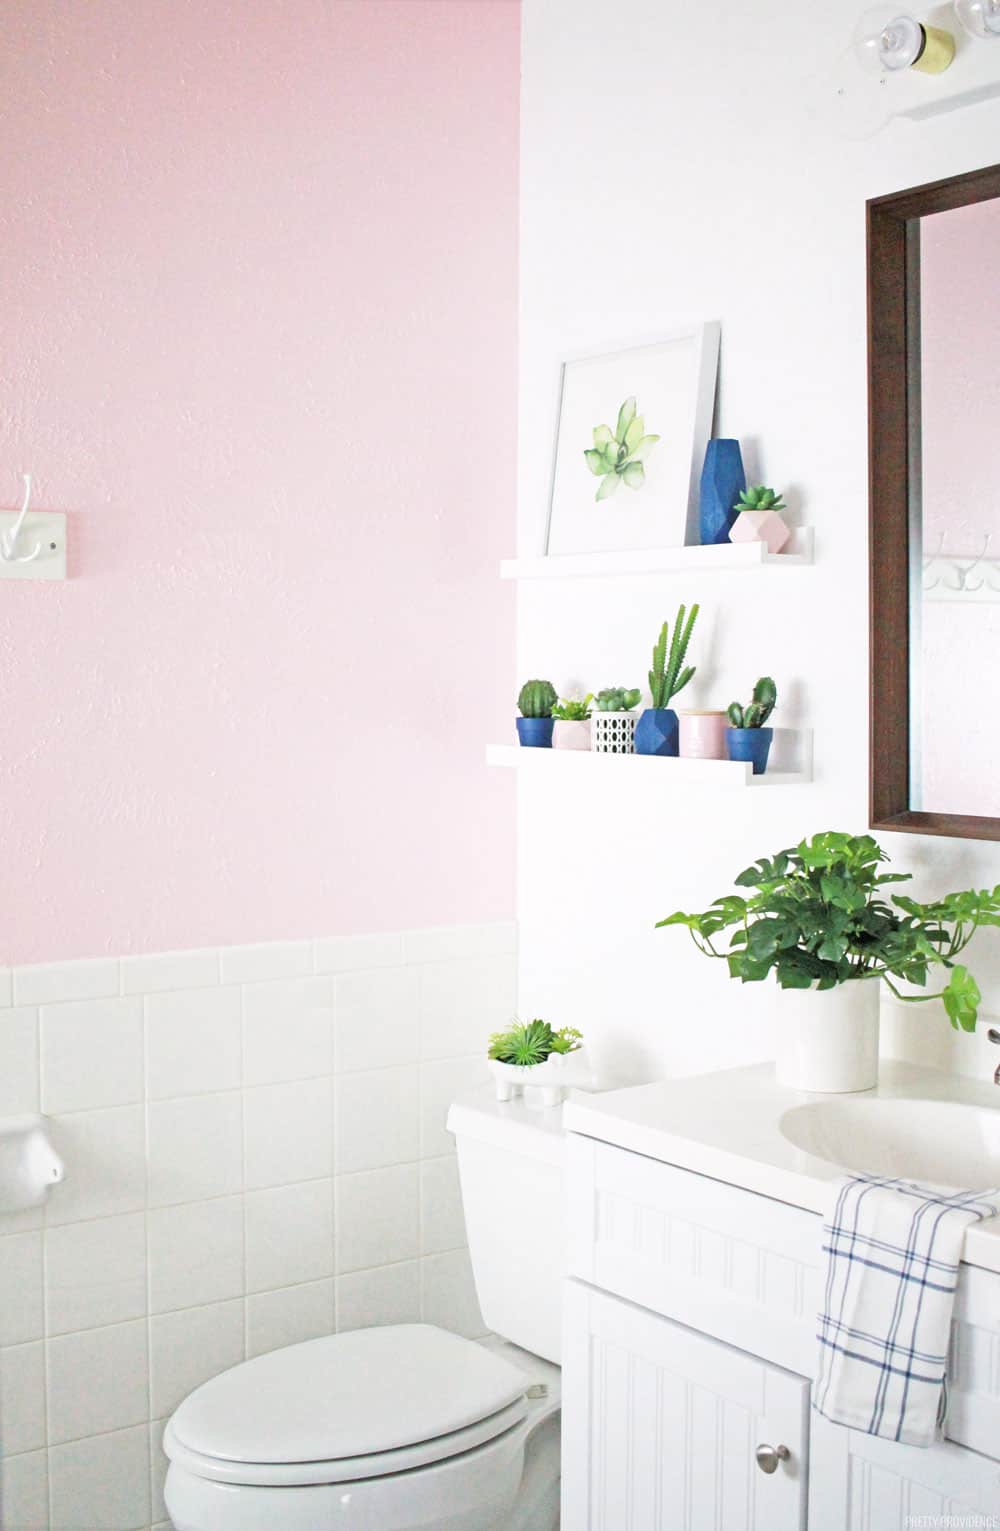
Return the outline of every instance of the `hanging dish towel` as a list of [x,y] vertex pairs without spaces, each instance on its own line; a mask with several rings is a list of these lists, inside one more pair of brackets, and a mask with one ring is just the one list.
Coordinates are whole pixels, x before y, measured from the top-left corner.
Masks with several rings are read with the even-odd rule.
[[819,1366],[812,1399],[817,1410],[831,1420],[869,1434],[918,1446],[929,1446],[938,1436],[946,1405],[946,1371],[953,1308],[965,1231],[970,1223],[995,1215],[1000,1209],[1000,1191],[964,1192],[896,1179],[856,1176],[839,1183],[829,1220],[823,1226],[823,1249],[828,1259],[823,1310],[819,1316]]

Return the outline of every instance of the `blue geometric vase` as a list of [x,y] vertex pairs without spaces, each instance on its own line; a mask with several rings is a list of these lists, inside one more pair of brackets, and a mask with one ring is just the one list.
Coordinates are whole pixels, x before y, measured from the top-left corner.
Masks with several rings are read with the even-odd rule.
[[636,754],[677,757],[679,752],[679,722],[677,714],[673,709],[648,708],[640,715],[635,729],[634,746]]
[[700,505],[699,510],[700,536],[702,545],[727,543],[738,513],[735,508],[740,492],[746,488],[746,479],[738,440],[719,438],[708,441],[700,485]]

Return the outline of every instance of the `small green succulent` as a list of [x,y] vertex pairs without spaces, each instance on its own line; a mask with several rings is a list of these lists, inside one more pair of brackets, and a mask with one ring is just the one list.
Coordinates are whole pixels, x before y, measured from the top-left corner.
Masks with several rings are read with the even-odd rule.
[[525,718],[551,718],[553,708],[557,701],[557,692],[548,680],[530,680],[521,687],[518,699],[518,709]]
[[615,493],[622,482],[635,491],[645,483],[644,461],[661,438],[656,434],[645,434],[644,417],[638,414],[636,397],[629,397],[620,407],[615,432],[605,423],[593,429],[593,447],[583,453],[591,473],[602,480],[594,498],[598,502],[605,500]]
[[619,687],[604,688],[597,694],[596,703],[597,710],[601,712],[619,712],[630,711],[638,705],[641,699],[641,692],[638,688],[632,689],[627,689]]
[[525,1023],[515,1022],[507,1031],[493,1034],[489,1039],[488,1057],[500,1062],[520,1066],[532,1066],[543,1063],[552,1054],[565,1055],[580,1048],[583,1034],[570,1026],[555,1030],[545,1020],[535,1019]]
[[769,487],[760,485],[749,487],[741,492],[735,508],[739,511],[772,511],[777,512],[787,508],[780,494]]
[[763,677],[755,684],[752,701],[745,708],[737,702],[730,703],[727,713],[731,727],[739,729],[751,729],[763,727],[775,707],[777,694],[774,681],[769,677]]
[[590,718],[591,714],[590,704],[593,699],[593,695],[589,693],[582,700],[572,699],[562,699],[552,707],[552,718],[561,721],[584,721]]

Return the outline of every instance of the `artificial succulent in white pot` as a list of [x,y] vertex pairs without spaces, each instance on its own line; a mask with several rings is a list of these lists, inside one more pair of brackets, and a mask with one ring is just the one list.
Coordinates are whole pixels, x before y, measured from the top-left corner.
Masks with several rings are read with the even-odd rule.
[[554,1028],[543,1019],[536,1018],[526,1022],[515,1022],[505,1031],[492,1034],[488,1046],[488,1067],[494,1079],[498,1101],[509,1101],[526,1087],[541,1089],[543,1105],[559,1104],[566,1089],[579,1075],[578,1066],[582,1049],[582,1034],[573,1027]]

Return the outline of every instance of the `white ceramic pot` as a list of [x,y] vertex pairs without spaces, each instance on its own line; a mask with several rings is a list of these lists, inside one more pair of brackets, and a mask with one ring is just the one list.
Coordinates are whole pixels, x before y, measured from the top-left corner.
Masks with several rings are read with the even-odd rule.
[[776,1076],[779,1084],[798,1091],[825,1093],[847,1093],[872,1089],[878,1082],[878,1057],[880,982],[872,980],[848,982],[827,990],[776,990]]
[[590,751],[591,746],[591,720],[556,720],[554,724],[553,747],[557,749]]
[[504,1063],[494,1059],[488,1059],[488,1068],[494,1079],[496,1096],[499,1101],[508,1101],[523,1094],[525,1089],[541,1091],[540,1104],[544,1106],[561,1104],[567,1089],[586,1078],[587,1069],[582,1056],[584,1049],[579,1047],[569,1054],[551,1054],[543,1063],[525,1066]]
[[594,711],[591,720],[591,748],[595,753],[634,754],[634,735],[639,713],[632,711],[604,712]]

